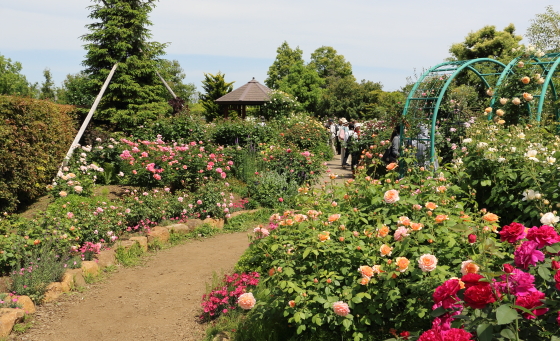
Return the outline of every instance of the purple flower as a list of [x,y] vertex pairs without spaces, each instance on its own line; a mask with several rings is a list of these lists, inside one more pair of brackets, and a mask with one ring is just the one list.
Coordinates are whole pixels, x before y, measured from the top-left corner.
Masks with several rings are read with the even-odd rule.
[[517,266],[524,269],[527,269],[529,265],[535,266],[538,261],[544,261],[544,255],[541,251],[537,250],[538,246],[538,243],[534,241],[524,241],[521,245],[514,253],[514,261]]

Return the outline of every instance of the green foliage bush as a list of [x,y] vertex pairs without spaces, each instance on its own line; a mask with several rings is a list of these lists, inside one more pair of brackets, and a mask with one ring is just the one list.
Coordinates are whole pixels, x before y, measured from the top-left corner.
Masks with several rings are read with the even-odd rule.
[[277,207],[290,207],[290,205],[294,204],[294,198],[297,193],[298,185],[294,179],[290,179],[286,173],[280,174],[273,170],[263,172],[254,177],[253,180],[248,183],[248,193],[251,200],[256,200],[261,206],[270,208]]
[[203,118],[199,116],[188,113],[182,113],[176,116],[161,118],[154,122],[150,122],[139,128],[134,130],[133,133],[135,139],[146,140],[153,140],[156,136],[160,135],[163,140],[168,141],[186,142],[197,141],[205,141],[208,139],[207,126]]
[[312,117],[302,114],[298,115],[293,115],[287,118],[279,119],[273,122],[280,137],[279,142],[282,146],[289,147],[295,146],[299,149],[303,151],[307,150],[315,154],[324,160],[330,160],[333,156],[332,149],[328,144],[330,134],[320,121]]
[[45,187],[54,177],[74,137],[75,131],[72,116],[73,107],[57,105],[51,102],[10,96],[0,96],[0,158],[0,211],[13,211],[17,209],[19,204],[28,203],[45,193]]
[[243,146],[250,144],[266,143],[272,141],[275,137],[275,131],[270,125],[261,125],[256,122],[249,121],[238,119],[233,120],[229,119],[215,120],[215,125],[212,129],[211,137],[212,141],[218,145],[227,146]]
[[[405,177],[400,179],[397,170],[390,171],[385,177],[378,180],[367,177],[347,181],[345,186],[329,187],[319,195],[311,191],[300,196],[299,202],[301,209],[297,212],[290,211],[271,216],[271,222],[279,224],[278,228],[269,230],[270,236],[256,236],[243,258],[246,268],[237,268],[241,271],[257,271],[264,274],[257,307],[249,314],[243,330],[258,330],[264,323],[269,329],[284,328],[285,339],[313,339],[320,330],[327,328],[332,338],[382,340],[390,337],[389,329],[410,330],[428,326],[432,302],[427,298],[440,281],[460,267],[462,261],[469,258],[467,235],[485,223],[488,240],[486,250],[496,256],[497,242],[490,232],[498,226],[495,222],[483,221],[478,213],[469,213],[468,208],[475,206],[474,202],[457,199],[468,196],[452,182],[452,174],[445,172],[434,177],[433,173],[410,167]],[[420,268],[418,260],[424,254],[434,255],[438,260],[437,267],[431,272]],[[333,310],[333,302],[342,301],[349,305],[351,313],[346,316],[337,316]],[[379,269],[367,282],[358,270],[362,265]],[[402,159],[405,164],[414,165],[415,159],[413,155]],[[381,247],[390,248],[391,253],[383,255]],[[390,197],[389,190],[398,192],[398,197]],[[406,236],[399,235],[404,229]]]

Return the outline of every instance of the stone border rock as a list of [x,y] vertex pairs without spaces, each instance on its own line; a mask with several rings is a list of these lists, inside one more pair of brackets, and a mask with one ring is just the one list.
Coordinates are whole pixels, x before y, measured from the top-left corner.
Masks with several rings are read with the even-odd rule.
[[[98,276],[101,270],[107,267],[116,265],[116,248],[121,247],[128,249],[138,243],[146,253],[148,250],[148,244],[158,241],[165,244],[169,241],[170,233],[186,234],[192,231],[199,226],[204,224],[208,224],[215,228],[222,229],[225,223],[224,219],[216,219],[208,218],[203,220],[197,219],[189,219],[185,224],[176,224],[165,226],[157,226],[151,229],[146,237],[131,237],[127,240],[119,240],[112,249],[104,250],[97,254],[94,261],[83,261],[80,269],[70,269],[65,272],[61,281],[50,283],[45,294],[44,302],[50,302],[59,298],[62,294],[78,288],[82,288],[87,285],[85,279],[86,276]],[[36,307],[32,300],[27,296],[19,296],[18,301],[23,307],[22,309],[12,308],[0,308],[0,337],[7,337],[11,332],[15,324],[22,321],[25,314],[32,314],[36,312]],[[240,211],[232,213],[231,218],[246,213],[255,213],[257,209],[252,210]]]

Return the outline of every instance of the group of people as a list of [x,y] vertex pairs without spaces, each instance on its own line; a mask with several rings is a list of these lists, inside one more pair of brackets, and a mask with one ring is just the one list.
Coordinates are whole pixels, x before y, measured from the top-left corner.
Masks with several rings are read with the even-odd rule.
[[[345,119],[347,118],[340,118],[337,123],[333,119],[329,119],[327,123],[327,128],[330,132],[330,144],[333,150],[336,155],[341,155],[341,164],[342,168],[350,167],[353,172],[360,158],[360,151],[356,148],[351,147],[360,139],[360,124],[354,121],[350,122]],[[350,156],[350,164],[347,162]]]
[[[354,121],[350,122],[344,118],[340,118],[337,122],[333,119],[329,119],[326,126],[330,133],[330,144],[333,150],[336,155],[341,155],[341,164],[342,168],[350,167],[353,172],[361,157],[361,151],[357,147],[357,143],[360,139],[360,123]],[[430,163],[430,136],[427,125],[421,124],[418,127],[418,134],[411,139],[403,141],[407,147],[414,147],[416,150],[416,156],[419,165],[427,167]],[[387,163],[397,162],[401,145],[400,137],[401,133],[405,133],[406,129],[401,128],[399,124],[393,131],[390,138],[390,144],[382,158]],[[433,163],[434,169],[438,169],[437,157]],[[350,157],[350,165],[348,162]]]

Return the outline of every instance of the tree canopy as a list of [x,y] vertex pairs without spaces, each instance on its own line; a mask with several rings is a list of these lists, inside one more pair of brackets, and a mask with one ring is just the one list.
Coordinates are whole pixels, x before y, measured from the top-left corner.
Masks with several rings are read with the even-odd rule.
[[22,66],[20,62],[14,62],[9,58],[0,55],[0,94],[7,95],[32,96],[35,94],[35,85],[29,83],[26,78],[21,72]]
[[334,48],[329,46],[322,46],[314,51],[311,55],[311,60],[309,64],[310,67],[316,70],[320,78],[327,79],[332,77],[337,78],[343,78],[352,76],[352,67],[350,62],[346,61],[343,55],[338,54]]
[[152,35],[147,27],[151,25],[148,15],[155,6],[155,0],[92,0],[95,4],[89,7],[91,11],[89,18],[96,21],[86,26],[90,32],[80,38],[85,41],[86,57],[82,64],[86,67],[84,71],[88,81],[86,88],[90,96],[96,96],[114,64],[119,63],[118,68],[100,104],[96,117],[110,121],[123,129],[131,128],[148,121],[155,120],[159,115],[171,112],[166,100],[172,96],[164,97],[166,92],[162,83],[155,72],[157,65],[157,57],[164,54],[165,44],[147,41]]
[[266,86],[272,89],[279,89],[279,83],[283,78],[289,74],[290,69],[294,64],[299,63],[303,63],[303,57],[302,59],[303,51],[297,47],[293,50],[285,40],[277,50],[277,55],[275,60],[269,68],[267,73],[268,77],[265,81]]
[[511,23],[502,31],[497,31],[495,26],[486,26],[476,32],[472,32],[467,35],[464,42],[453,44],[449,50],[454,60],[464,60],[480,58],[493,58],[501,61],[507,63],[512,59],[513,55],[512,49],[518,47],[522,37],[515,34],[515,26]]
[[537,14],[535,18],[531,20],[531,24],[527,30],[526,36],[531,43],[545,52],[560,52],[560,13],[554,11],[552,5],[546,7],[545,13]]
[[294,96],[307,112],[317,114],[322,94],[322,86],[324,85],[324,81],[317,73],[314,69],[306,65],[302,61],[292,65],[289,70],[288,74],[280,80],[278,89]]

